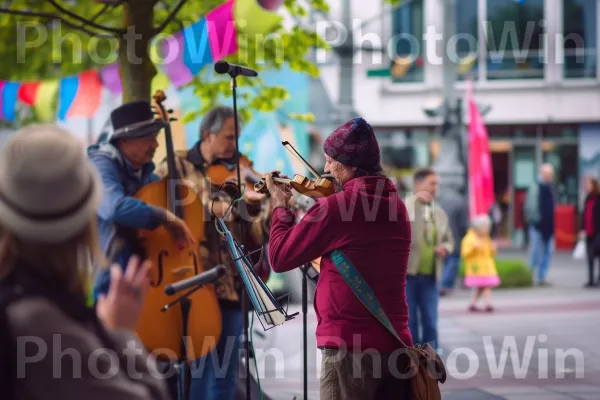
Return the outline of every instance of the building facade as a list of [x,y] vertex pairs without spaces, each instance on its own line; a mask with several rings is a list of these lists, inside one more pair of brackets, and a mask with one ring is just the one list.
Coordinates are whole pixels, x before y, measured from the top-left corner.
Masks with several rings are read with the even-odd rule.
[[[443,0],[403,0],[401,7],[393,9],[381,3],[353,0],[350,5],[355,27],[353,38],[356,46],[352,87],[354,92],[353,104],[356,111],[372,123],[381,139],[385,163],[397,174],[409,173],[414,168],[432,164],[439,149],[440,120],[428,117],[423,109],[440,103],[443,91],[444,69],[441,57],[445,50],[456,63],[458,79],[455,85],[458,97],[464,97],[467,78],[473,82],[473,91],[478,103],[491,106],[484,119],[490,136],[496,196],[503,212],[498,234],[513,246],[522,245],[524,234],[522,207],[524,189],[536,179],[538,166],[544,161],[555,165],[558,200],[568,218],[564,231],[557,232],[557,241],[573,242],[576,230],[576,215],[582,198],[580,180],[587,173],[600,173],[600,65],[598,55],[600,8],[597,0],[457,0],[455,37],[445,46],[441,38],[444,16]],[[323,73],[335,100],[341,83],[335,67],[324,66]],[[343,2],[338,0],[332,8],[333,17],[342,15]],[[392,66],[392,77],[372,72]]]

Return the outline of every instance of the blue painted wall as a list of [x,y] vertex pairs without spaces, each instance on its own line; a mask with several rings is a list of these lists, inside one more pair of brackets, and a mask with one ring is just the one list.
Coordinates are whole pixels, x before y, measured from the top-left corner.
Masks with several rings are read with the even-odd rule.
[[[296,143],[295,147],[305,159],[309,159],[308,123],[291,120],[286,116],[290,113],[309,113],[309,78],[304,74],[294,72],[287,66],[278,71],[274,70],[262,73],[261,76],[267,85],[277,85],[285,87],[290,95],[279,110],[272,112],[254,112],[251,120],[243,126],[239,144],[241,151],[252,160],[257,171],[264,172],[278,170],[290,176],[296,173],[302,174],[307,172],[293,168],[288,151],[281,144],[282,139],[280,131],[282,124],[286,125],[292,130]],[[191,88],[186,88],[179,93],[182,110],[184,114],[200,107],[201,100],[195,96]],[[198,139],[198,129],[202,119],[201,117],[185,125],[187,145],[191,147]],[[244,105],[240,95],[246,89],[238,87],[238,106]],[[232,97],[223,99],[223,104],[233,106]]]

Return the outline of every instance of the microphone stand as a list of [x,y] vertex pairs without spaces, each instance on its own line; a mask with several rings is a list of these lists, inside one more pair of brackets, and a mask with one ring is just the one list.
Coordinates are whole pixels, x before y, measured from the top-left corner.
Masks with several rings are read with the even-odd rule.
[[[246,370],[246,382],[245,380],[246,399],[250,400],[251,396],[250,377],[250,359],[249,327],[248,312],[249,314],[248,294],[245,288],[241,292],[241,304],[243,320],[243,336],[244,358]],[[240,163],[239,138],[238,113],[237,110],[237,72],[230,72],[233,101],[234,121],[234,126],[236,137],[236,149],[237,183],[239,195],[241,199],[242,193]],[[244,222],[240,220],[240,231],[241,235],[240,240],[240,246],[244,252],[245,250],[244,246],[245,236],[245,229]]]
[[308,286],[307,282],[309,278],[316,284],[319,275],[313,276],[309,276],[311,264],[307,263],[300,267],[302,274],[302,303],[303,325],[303,388],[304,400],[308,400],[308,340],[307,323],[308,301]]
[[161,308],[161,312],[165,312],[177,304],[177,303],[182,302],[185,300],[192,294],[206,285],[202,284],[197,284],[194,288],[185,293],[172,302],[168,304],[167,304]]
[[[187,386],[186,377],[186,369],[188,361],[187,356],[187,350],[184,338],[184,342],[182,345],[183,357],[174,365],[177,373],[177,390],[178,400],[183,400],[188,397],[186,392]],[[180,302],[183,316],[183,328],[182,337],[186,338],[188,334],[187,329],[188,315],[190,307],[190,301],[188,297],[195,292],[205,286],[203,284],[198,284],[197,286],[182,295],[172,302],[163,306],[160,312],[165,312]]]

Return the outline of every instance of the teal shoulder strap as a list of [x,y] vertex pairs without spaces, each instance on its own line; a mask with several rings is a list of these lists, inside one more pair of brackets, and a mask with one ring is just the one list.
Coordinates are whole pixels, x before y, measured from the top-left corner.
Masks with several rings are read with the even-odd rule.
[[336,250],[331,253],[332,259],[340,274],[345,280],[357,297],[363,304],[399,341],[405,348],[406,346],[394,328],[375,295],[366,282],[348,259],[343,252]]

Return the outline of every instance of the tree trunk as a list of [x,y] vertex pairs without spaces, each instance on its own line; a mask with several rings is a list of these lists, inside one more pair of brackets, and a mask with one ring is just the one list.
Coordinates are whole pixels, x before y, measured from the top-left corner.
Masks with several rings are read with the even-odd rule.
[[123,5],[124,19],[124,28],[127,32],[119,42],[119,55],[120,73],[123,86],[123,103],[141,100],[151,101],[151,83],[156,73],[156,69],[149,56],[149,45],[153,35],[154,0],[129,0]]

